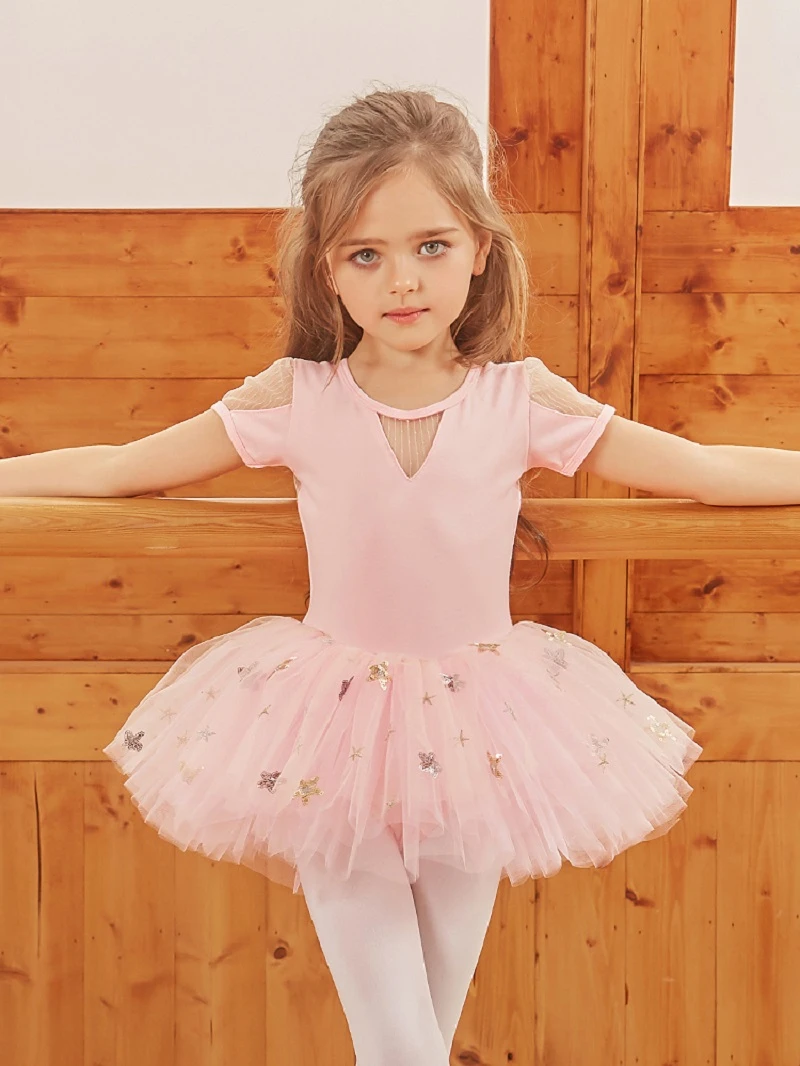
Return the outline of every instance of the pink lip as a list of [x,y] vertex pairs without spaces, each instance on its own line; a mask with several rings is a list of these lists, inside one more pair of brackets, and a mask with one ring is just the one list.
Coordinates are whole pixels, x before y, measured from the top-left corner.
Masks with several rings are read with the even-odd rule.
[[413,312],[395,313],[388,313],[386,316],[398,321],[415,320],[421,316],[427,309],[421,309]]

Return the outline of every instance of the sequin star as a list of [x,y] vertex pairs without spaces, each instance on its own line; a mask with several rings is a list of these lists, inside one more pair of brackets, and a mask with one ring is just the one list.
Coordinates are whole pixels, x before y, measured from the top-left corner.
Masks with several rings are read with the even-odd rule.
[[426,692],[422,700],[423,703],[432,704],[433,700],[436,696],[431,695]]
[[199,773],[206,768],[203,766],[198,767],[191,769],[185,769],[186,763],[181,763],[182,774],[183,780],[187,783],[191,783],[197,775]]
[[275,666],[275,668],[267,676],[268,678],[278,671],[287,669],[290,663],[296,660],[297,656],[291,656]]
[[624,707],[631,703],[634,703],[633,694],[628,694],[624,693],[617,697],[617,702],[622,701]]
[[462,680],[460,678],[458,674],[449,675],[445,674],[440,674],[441,678],[445,687],[454,692],[464,687],[466,683]]
[[498,778],[503,778],[503,775],[499,767],[499,763],[503,756],[499,753],[494,755],[487,750],[486,754],[489,761],[492,774]]
[[171,719],[178,715],[178,711],[173,708],[166,708],[161,712],[160,719]]
[[555,641],[572,646],[567,634],[565,632],[548,628],[543,628],[548,640]]
[[368,681],[373,681],[377,680],[380,684],[382,689],[386,690],[389,682],[391,678],[388,672],[388,662],[384,661],[379,663],[370,665],[370,672],[368,677]]
[[269,715],[271,707],[271,705],[267,705],[263,710],[259,712],[259,716]]
[[461,744],[463,748],[465,741],[472,739],[466,736],[465,735],[463,729],[462,729],[458,737],[452,738]]
[[653,714],[647,716],[647,720],[650,724],[646,728],[651,732],[661,741],[670,740],[678,740],[671,731],[667,723],[660,722]]
[[273,794],[277,782],[281,772],[276,770],[268,773],[267,771],[262,771],[260,777],[258,784],[258,788],[265,788]]
[[208,699],[215,699],[220,691],[211,686],[206,690],[204,691],[204,695],[206,695]]
[[358,748],[353,747],[351,753],[349,757],[351,760],[355,760],[355,758],[362,758],[362,753],[364,749],[362,745],[362,747]]
[[216,732],[212,731],[206,726],[197,731],[197,735],[208,741],[210,736],[216,735]]
[[132,750],[142,751],[142,747],[141,740],[145,734],[144,730],[134,734],[131,730],[126,730],[124,736],[124,742],[126,747]]
[[400,801],[397,799],[391,799],[386,802],[385,807],[388,809],[390,809]]
[[418,753],[420,760],[419,769],[425,772],[430,772],[435,779],[442,770],[441,765],[436,761],[434,752],[425,752],[421,751]]
[[178,746],[182,746],[189,742],[189,736],[188,732],[182,735],[177,737]]
[[563,650],[553,651],[549,649],[545,649],[544,654],[543,652],[544,657],[550,660],[560,667],[566,668],[568,664]]
[[489,650],[498,655],[500,654],[498,650],[501,644],[497,643],[477,643],[473,642],[473,646],[477,648],[479,652]]
[[305,780],[301,779],[300,786],[294,793],[294,797],[301,798],[303,805],[306,806],[310,798],[314,795],[323,795],[324,793],[317,786],[319,779],[318,776],[313,779]]
[[386,736],[386,737],[387,742],[390,736],[390,735],[397,731],[395,730],[397,729],[391,728],[387,731]]
[[595,756],[596,755],[600,755],[599,765],[604,768],[609,765],[606,753],[604,749],[609,742],[609,738],[608,737],[601,739],[592,733],[591,738]]

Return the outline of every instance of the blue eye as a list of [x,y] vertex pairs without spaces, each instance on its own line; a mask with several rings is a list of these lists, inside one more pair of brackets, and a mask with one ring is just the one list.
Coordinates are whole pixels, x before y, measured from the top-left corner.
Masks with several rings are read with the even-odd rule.
[[[374,264],[374,260],[366,263],[357,258],[367,252],[374,253],[374,249],[369,248],[365,248],[351,255],[348,259],[357,266],[365,268],[370,267]],[[440,240],[431,240],[423,243],[420,247],[427,247],[431,245],[437,245],[445,249],[451,248],[451,243]],[[442,251],[434,255],[423,256],[423,258],[432,258],[436,259],[444,256],[447,251]]]

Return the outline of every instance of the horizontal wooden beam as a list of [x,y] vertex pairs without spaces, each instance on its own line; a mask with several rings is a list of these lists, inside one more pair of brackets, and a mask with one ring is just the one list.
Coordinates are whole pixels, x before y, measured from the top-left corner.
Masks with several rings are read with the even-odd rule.
[[[0,556],[140,557],[145,556],[195,557],[264,556],[277,549],[305,549],[296,498],[67,498],[17,497],[0,499]],[[691,500],[657,499],[524,499],[522,511],[547,537],[552,559],[800,558],[800,505],[739,507],[708,506]]]

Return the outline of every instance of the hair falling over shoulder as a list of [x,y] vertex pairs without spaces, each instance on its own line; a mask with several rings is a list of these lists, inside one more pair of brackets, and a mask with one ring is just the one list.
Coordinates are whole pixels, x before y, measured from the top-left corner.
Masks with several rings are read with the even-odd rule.
[[[349,227],[365,198],[388,174],[413,169],[424,175],[476,231],[489,231],[493,238],[483,274],[473,275],[464,308],[449,328],[461,356],[455,360],[465,367],[524,358],[530,282],[520,234],[512,223],[516,206],[510,192],[506,157],[495,131],[488,127],[488,191],[484,184],[484,158],[477,135],[464,112],[424,90],[380,90],[358,98],[327,119],[309,151],[294,164],[293,206],[285,211],[278,232],[278,284],[286,309],[280,325],[284,356],[337,364],[355,349],[363,333],[328,284],[326,257]],[[517,547],[542,550],[546,573],[549,547],[544,534],[520,514],[517,525],[511,571],[513,582]]]

